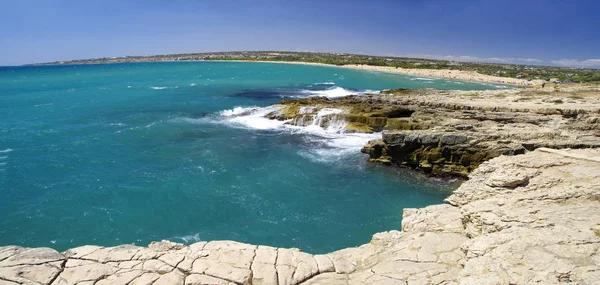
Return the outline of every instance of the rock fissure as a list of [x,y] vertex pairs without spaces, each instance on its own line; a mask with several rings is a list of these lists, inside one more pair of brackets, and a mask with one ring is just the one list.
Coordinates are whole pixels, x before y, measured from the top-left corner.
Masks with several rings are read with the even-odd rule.
[[49,284],[53,284],[56,279],[61,275],[64,270],[67,262],[67,261],[66,257],[65,260],[62,262],[58,272],[55,275],[48,283]]
[[21,284],[22,283],[15,280],[13,280],[0,276],[0,280],[10,282],[17,284]]
[[[102,249],[104,249],[104,247],[99,247],[101,248],[98,248],[90,252],[85,254],[80,257],[76,257],[79,258],[84,258],[84,257],[92,254],[97,252],[98,251]],[[69,258],[71,258],[71,256],[67,256],[66,254],[62,254],[65,256]]]
[[253,250],[253,255],[251,259],[250,264],[248,267],[248,269],[251,269],[255,259],[257,255],[256,251],[258,250],[258,247],[255,247]]
[[26,263],[18,264],[4,265],[0,265],[1,267],[8,268],[14,267],[31,266],[42,265],[47,264],[50,266],[52,266],[58,268],[58,267],[52,265],[49,263],[63,261],[63,259],[58,259],[56,260],[49,261],[45,261],[34,263]]
[[275,269],[275,280],[277,285],[279,285],[279,273],[277,269],[278,260],[279,256],[279,251],[277,248],[275,251],[275,260],[273,264],[273,268]]

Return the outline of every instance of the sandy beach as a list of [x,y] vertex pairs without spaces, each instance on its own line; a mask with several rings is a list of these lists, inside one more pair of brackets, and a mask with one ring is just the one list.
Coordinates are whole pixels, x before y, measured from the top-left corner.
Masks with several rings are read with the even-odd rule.
[[538,80],[531,81],[515,78],[501,77],[481,74],[473,71],[450,70],[444,69],[440,70],[436,69],[411,69],[399,68],[384,66],[354,65],[345,65],[340,67],[362,70],[374,71],[403,74],[434,78],[442,78],[459,80],[464,81],[482,82],[487,83],[504,84],[522,86],[534,86],[541,85],[542,81]]
[[386,66],[356,65],[342,65],[342,66],[318,63],[306,62],[269,61],[238,60],[245,62],[264,62],[275,63],[296,64],[313,65],[346,68],[360,70],[382,72],[392,73],[432,78],[441,78],[465,81],[499,84],[522,86],[539,86],[546,81],[540,80],[536,80],[530,81],[522,79],[486,75],[471,71],[452,70],[444,69],[440,70],[436,69],[414,69],[398,68]]

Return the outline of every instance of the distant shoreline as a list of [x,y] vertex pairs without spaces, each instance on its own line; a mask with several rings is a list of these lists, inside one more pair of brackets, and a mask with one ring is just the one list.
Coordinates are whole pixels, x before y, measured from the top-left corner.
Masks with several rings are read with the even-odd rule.
[[75,64],[97,64],[120,63],[199,61],[228,61],[251,62],[265,62],[289,64],[299,64],[337,67],[380,72],[402,74],[423,77],[435,78],[492,84],[510,85],[525,87],[542,87],[546,84],[600,84],[600,69],[578,68],[501,63],[474,62],[386,56],[340,53],[313,52],[269,51],[230,51],[223,52],[184,53],[174,54],[133,56],[108,57],[27,64],[29,66]]
[[304,65],[344,68],[357,70],[383,72],[387,73],[408,75],[438,79],[442,78],[461,81],[507,85],[518,86],[525,86],[532,87],[539,86],[546,81],[540,80],[534,80],[530,81],[522,79],[494,76],[482,74],[472,71],[441,69],[415,69],[385,66],[361,65],[354,64],[342,65],[326,64],[313,62],[291,61],[250,60],[217,60],[205,59],[203,60],[196,60],[174,61],[167,60],[161,61],[147,60],[149,61],[135,61],[131,62],[125,61],[111,62],[61,63],[39,64],[25,65],[28,66],[37,66],[60,65],[74,64],[75,65],[81,64],[85,65],[104,64],[135,63],[148,63],[171,62],[255,62]]
[[290,64],[309,65],[333,67],[367,71],[373,71],[416,76],[431,78],[439,78],[473,82],[498,84],[518,86],[539,86],[546,81],[540,80],[536,80],[528,81],[528,80],[505,77],[486,75],[471,71],[453,70],[445,69],[441,70],[433,69],[417,69],[399,68],[384,66],[360,65],[353,64],[347,65],[336,65],[310,62],[290,61],[247,60],[205,60],[203,61],[218,62],[256,62],[275,63]]

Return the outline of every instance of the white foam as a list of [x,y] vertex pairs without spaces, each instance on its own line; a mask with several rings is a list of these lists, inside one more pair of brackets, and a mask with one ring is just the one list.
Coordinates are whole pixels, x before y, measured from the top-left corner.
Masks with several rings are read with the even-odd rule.
[[311,97],[320,96],[326,97],[329,98],[335,98],[342,97],[350,95],[362,95],[368,93],[374,93],[375,91],[368,90],[364,91],[354,91],[343,88],[338,86],[334,86],[324,90],[303,90],[302,93],[307,95]]
[[163,121],[161,120],[157,121],[155,121],[145,126],[145,128],[149,128],[158,123],[160,123]]
[[221,114],[219,115],[228,117],[237,116],[241,115],[245,113],[249,114],[253,111],[259,109],[258,107],[235,107],[235,108],[228,110],[224,110],[219,113]]
[[412,78],[409,80],[413,81],[417,80],[422,81],[433,81],[438,80],[433,78],[429,78],[415,77],[417,78]]
[[179,117],[171,120],[169,121],[177,122],[181,122],[195,124],[204,124],[212,122],[210,119],[206,118],[195,118],[183,117]]
[[155,90],[172,89],[176,89],[180,87],[178,86],[170,87],[166,86],[151,86],[148,88]]
[[195,233],[197,234],[182,236],[177,236],[173,238],[178,239],[179,239],[185,242],[186,243],[194,242],[198,242],[201,241],[200,236],[199,238],[199,233]]
[[263,130],[274,129],[278,129],[284,126],[285,122],[277,120],[272,120],[264,117],[268,114],[279,110],[273,107],[257,108],[259,107],[236,107],[230,110],[225,110],[220,112],[221,116],[225,117],[225,122],[238,126],[246,127],[246,128]]
[[315,85],[335,85],[335,82],[319,82],[317,83],[312,83]]
[[360,152],[360,149],[370,140],[382,137],[380,133],[367,134],[359,133],[327,133],[327,136],[314,137],[310,139],[311,145],[316,143],[317,147],[312,147],[306,150],[297,151],[299,155],[313,162],[320,163],[325,163],[329,164],[334,163],[346,158],[350,155],[355,155]]
[[339,114],[343,113],[343,111],[342,109],[332,108],[322,108],[324,109],[320,109],[317,114],[318,117],[327,116],[325,115]]
[[314,107],[301,106],[298,111],[298,114],[302,114],[311,113],[314,111]]
[[[343,113],[345,110],[334,108],[323,108],[317,112],[310,122],[301,122],[301,126],[284,124],[288,121],[274,120],[264,117],[270,113],[280,112],[280,108],[270,106],[268,107],[236,107],[233,109],[220,111],[219,114],[223,118],[225,122],[252,129],[259,129],[263,130],[272,129],[286,129],[295,133],[302,132],[313,134],[323,135],[327,133],[339,133],[344,131],[347,122],[336,119],[335,115]],[[313,111],[313,107],[307,107],[301,110],[305,114]],[[321,125],[327,125],[327,128],[322,128]]]
[[[334,108],[324,108],[318,111],[316,115],[307,122],[301,122],[302,126],[285,124],[287,121],[271,120],[263,117],[269,113],[279,111],[279,109],[274,107],[267,107],[263,108],[255,107],[237,107],[233,109],[221,111],[220,113],[222,121],[233,126],[239,126],[250,129],[269,130],[276,130],[293,134],[303,135],[305,140],[312,146],[308,149],[299,150],[298,154],[312,161],[322,163],[330,163],[338,161],[348,156],[357,154],[360,150],[369,140],[382,137],[380,133],[367,134],[361,133],[348,133],[345,129],[348,123],[342,119],[338,119],[337,115],[343,113],[345,110]],[[304,107],[307,109],[300,110],[304,113],[311,113],[314,111],[313,107]]]
[[14,150],[12,149],[8,148],[4,150],[0,150],[0,153],[6,153],[11,152]]
[[34,107],[47,106],[51,106],[54,104],[52,103],[49,103],[45,104],[38,104],[34,105]]

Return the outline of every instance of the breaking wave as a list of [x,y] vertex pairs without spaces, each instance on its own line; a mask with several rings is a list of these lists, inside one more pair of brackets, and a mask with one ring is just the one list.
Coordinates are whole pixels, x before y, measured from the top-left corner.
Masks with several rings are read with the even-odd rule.
[[361,95],[369,93],[377,93],[377,91],[369,90],[361,91],[346,89],[338,86],[334,86],[323,90],[302,90],[302,93],[308,95],[306,96],[312,97],[321,96],[329,98],[335,98],[347,96],[352,95]]
[[435,78],[431,78],[415,77],[417,78],[412,78],[409,80],[414,81],[432,81],[439,80]]
[[[236,107],[232,109],[219,112],[221,122],[225,123],[233,127],[239,127],[254,130],[270,130],[295,135],[301,135],[307,146],[302,148],[298,151],[299,155],[314,162],[323,163],[332,163],[346,158],[350,155],[355,155],[359,153],[361,148],[370,140],[382,137],[380,133],[374,133],[370,134],[362,133],[351,133],[346,131],[347,122],[337,116],[338,114],[342,114],[344,110],[333,108],[324,108],[318,111],[316,115],[307,121],[295,122],[299,125],[286,124],[292,120],[283,121],[268,119],[265,116],[273,112],[279,112],[278,108],[270,106],[271,107]],[[300,110],[300,113],[307,113],[312,112],[311,107],[305,107],[307,110]]]
[[155,90],[171,89],[175,89],[180,87],[178,86],[170,87],[166,86],[151,86],[148,88]]

